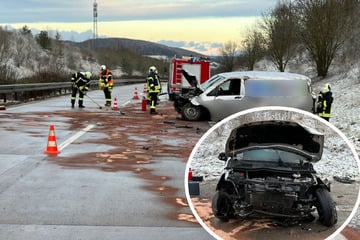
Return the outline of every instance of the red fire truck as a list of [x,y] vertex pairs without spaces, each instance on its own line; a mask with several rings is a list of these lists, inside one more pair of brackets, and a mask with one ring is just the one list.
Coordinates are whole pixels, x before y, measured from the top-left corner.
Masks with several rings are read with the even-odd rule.
[[[170,100],[173,100],[176,95],[183,94],[194,88],[194,85],[199,85],[206,81],[210,78],[210,60],[202,58],[198,59],[191,57],[184,57],[180,59],[176,58],[172,59],[170,65],[169,73],[168,92]],[[190,77],[198,82],[190,84],[188,79]]]

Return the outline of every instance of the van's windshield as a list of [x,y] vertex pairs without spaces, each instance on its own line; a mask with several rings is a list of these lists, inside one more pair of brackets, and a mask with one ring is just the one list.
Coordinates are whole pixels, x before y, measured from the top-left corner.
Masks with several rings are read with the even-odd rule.
[[224,77],[220,75],[215,75],[201,85],[201,89],[204,91],[216,83],[224,79],[226,77]]
[[237,160],[258,161],[273,162],[280,161],[290,163],[297,163],[302,160],[304,161],[308,160],[305,156],[292,152],[291,152],[284,150],[272,148],[268,148],[266,149],[253,149],[242,152],[238,152],[235,157]]
[[308,95],[309,93],[309,89],[307,81],[299,80],[264,80],[252,79],[245,81],[245,91],[247,96],[254,97],[294,97]]

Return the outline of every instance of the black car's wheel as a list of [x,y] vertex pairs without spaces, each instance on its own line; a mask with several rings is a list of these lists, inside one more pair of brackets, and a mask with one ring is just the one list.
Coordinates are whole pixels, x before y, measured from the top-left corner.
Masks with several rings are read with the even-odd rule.
[[234,210],[232,205],[231,200],[227,194],[225,192],[221,191],[217,191],[214,196],[212,200],[212,209],[213,213],[215,216],[216,217],[222,221],[227,221],[232,218],[234,217]]
[[201,119],[202,111],[201,113],[201,108],[190,103],[188,103],[184,105],[181,112],[182,116],[185,120],[192,121],[197,121]]
[[324,188],[320,188],[316,189],[315,194],[316,198],[317,198],[315,206],[316,206],[319,217],[319,222],[320,222],[325,226],[329,227],[332,226],[337,223],[337,212],[335,203],[332,199],[330,195],[328,190]]

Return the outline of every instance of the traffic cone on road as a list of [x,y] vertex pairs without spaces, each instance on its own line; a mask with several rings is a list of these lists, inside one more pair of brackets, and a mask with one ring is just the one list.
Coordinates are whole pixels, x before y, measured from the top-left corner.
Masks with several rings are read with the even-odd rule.
[[112,110],[119,110],[118,103],[117,104],[117,99],[115,96],[114,100],[114,104],[112,108]]
[[139,99],[138,95],[138,91],[136,86],[135,89],[133,99],[137,99],[135,100]]
[[147,92],[147,90],[146,83],[144,84],[143,93],[146,94]]
[[50,129],[48,137],[48,142],[46,150],[43,152],[50,155],[56,155],[60,153],[60,152],[57,147],[56,138],[55,134],[54,125],[50,125]]

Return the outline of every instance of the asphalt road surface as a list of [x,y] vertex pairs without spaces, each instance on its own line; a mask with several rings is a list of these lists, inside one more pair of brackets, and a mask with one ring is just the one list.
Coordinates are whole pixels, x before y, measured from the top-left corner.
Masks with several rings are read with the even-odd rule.
[[[133,100],[135,86],[124,86],[113,90],[120,110],[105,108],[99,109],[98,104],[103,105],[105,101],[102,91],[94,91],[87,93],[97,104],[85,97],[85,109],[70,108],[70,96],[63,96],[41,101],[10,107],[0,113],[0,239],[15,240],[55,239],[59,240],[80,239],[210,239],[212,238],[196,221],[187,205],[184,189],[185,166],[191,149],[208,127],[207,122],[193,123],[181,121],[169,102],[162,101],[158,107],[159,115],[153,116],[147,111],[141,111],[141,100]],[[53,124],[57,150],[61,152],[53,156],[43,153],[50,146],[50,125]],[[142,84],[137,87],[141,99]]]

